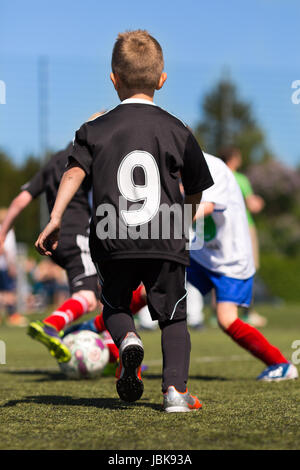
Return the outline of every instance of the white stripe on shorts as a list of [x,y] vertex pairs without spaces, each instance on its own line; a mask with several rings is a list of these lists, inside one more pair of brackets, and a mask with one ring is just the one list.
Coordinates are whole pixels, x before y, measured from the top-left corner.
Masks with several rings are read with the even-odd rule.
[[76,239],[76,243],[79,248],[80,248],[81,252],[81,259],[83,264],[85,277],[86,276],[91,276],[96,274],[96,271],[95,266],[91,258],[89,246],[89,238],[83,235],[79,234],[77,234]]

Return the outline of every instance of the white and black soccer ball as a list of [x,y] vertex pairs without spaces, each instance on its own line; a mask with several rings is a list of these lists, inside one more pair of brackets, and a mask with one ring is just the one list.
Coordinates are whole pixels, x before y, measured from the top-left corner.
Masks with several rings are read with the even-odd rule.
[[65,336],[63,340],[64,344],[67,346],[71,353],[71,357],[70,361],[63,363],[58,363],[63,373],[70,379],[83,379],[100,377],[103,370],[109,360],[109,350],[100,334],[87,330],[82,330],[77,332],[73,332]]

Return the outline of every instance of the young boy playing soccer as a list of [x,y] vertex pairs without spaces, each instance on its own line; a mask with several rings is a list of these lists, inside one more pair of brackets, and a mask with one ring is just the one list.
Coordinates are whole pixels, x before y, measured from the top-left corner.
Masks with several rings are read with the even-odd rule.
[[[61,229],[60,246],[53,254],[52,258],[54,262],[66,270],[68,278],[71,297],[60,306],[42,322],[38,321],[31,322],[28,328],[28,334],[45,345],[53,356],[60,362],[69,361],[71,356],[69,350],[62,342],[59,333],[70,323],[76,320],[85,313],[95,310],[98,304],[97,297],[99,291],[95,266],[91,260],[88,242],[89,222],[91,211],[88,198],[90,186],[86,180],[74,196],[64,215]],[[46,165],[26,184],[22,187],[22,191],[12,202],[7,212],[0,229],[0,249],[4,244],[6,237],[17,216],[29,205],[31,201],[44,192],[46,195],[49,212],[52,210],[61,178],[73,144],[69,144],[67,148],[53,155]]]
[[211,188],[204,191],[198,214],[205,214],[204,233],[204,246],[197,250],[198,238],[196,234],[190,251],[191,263],[187,270],[187,280],[205,296],[213,287],[216,292],[216,310],[218,322],[221,328],[236,342],[266,364],[267,368],[259,375],[258,379],[266,381],[290,379],[298,378],[297,368],[287,360],[277,348],[270,344],[258,330],[238,318],[238,306],[249,307],[252,297],[252,291],[255,269],[251,242],[243,196],[232,172],[220,159],[204,153],[204,155],[215,183]]
[[138,30],[119,34],[113,50],[111,79],[121,101],[120,105],[93,121],[85,124],[77,131],[69,166],[62,179],[50,221],[36,242],[36,247],[41,254],[50,255],[52,250],[56,248],[62,215],[73,195],[87,175],[91,176],[93,191],[93,215],[91,223],[90,244],[91,252],[102,286],[103,315],[105,324],[119,350],[120,356],[119,373],[116,386],[121,400],[134,401],[140,398],[143,392],[143,385],[140,375],[140,367],[144,354],[142,342],[136,330],[129,307],[133,291],[143,282],[146,290],[149,308],[153,320],[158,320],[162,333],[164,411],[188,411],[202,407],[199,400],[188,393],[186,385],[188,377],[190,342],[186,321],[186,305],[185,272],[189,259],[183,227],[179,238],[175,236],[175,228],[169,226],[170,234],[164,238],[162,227],[152,237],[152,225],[159,219],[161,206],[170,208],[174,203],[183,209],[183,199],[180,192],[179,182],[181,177],[186,194],[185,202],[192,205],[194,212],[201,198],[201,192],[213,184],[205,159],[194,137],[183,123],[153,103],[154,90],[162,87],[166,79],[162,50],[158,42],[145,31]]

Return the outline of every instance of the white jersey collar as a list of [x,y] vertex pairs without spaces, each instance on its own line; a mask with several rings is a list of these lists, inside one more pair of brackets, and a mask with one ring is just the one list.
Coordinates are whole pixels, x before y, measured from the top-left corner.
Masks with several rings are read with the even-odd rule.
[[156,104],[155,103],[151,101],[146,99],[134,98],[129,98],[122,101],[121,104],[147,104],[156,106]]

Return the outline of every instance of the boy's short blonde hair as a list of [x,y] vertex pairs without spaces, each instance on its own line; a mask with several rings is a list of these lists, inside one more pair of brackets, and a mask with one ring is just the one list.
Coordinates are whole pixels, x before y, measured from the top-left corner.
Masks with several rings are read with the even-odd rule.
[[155,90],[164,67],[164,62],[162,49],[158,41],[154,38],[145,30],[136,30],[134,31],[129,31],[119,34],[113,49],[112,58],[112,71],[118,75],[126,87],[130,89],[151,89]]

